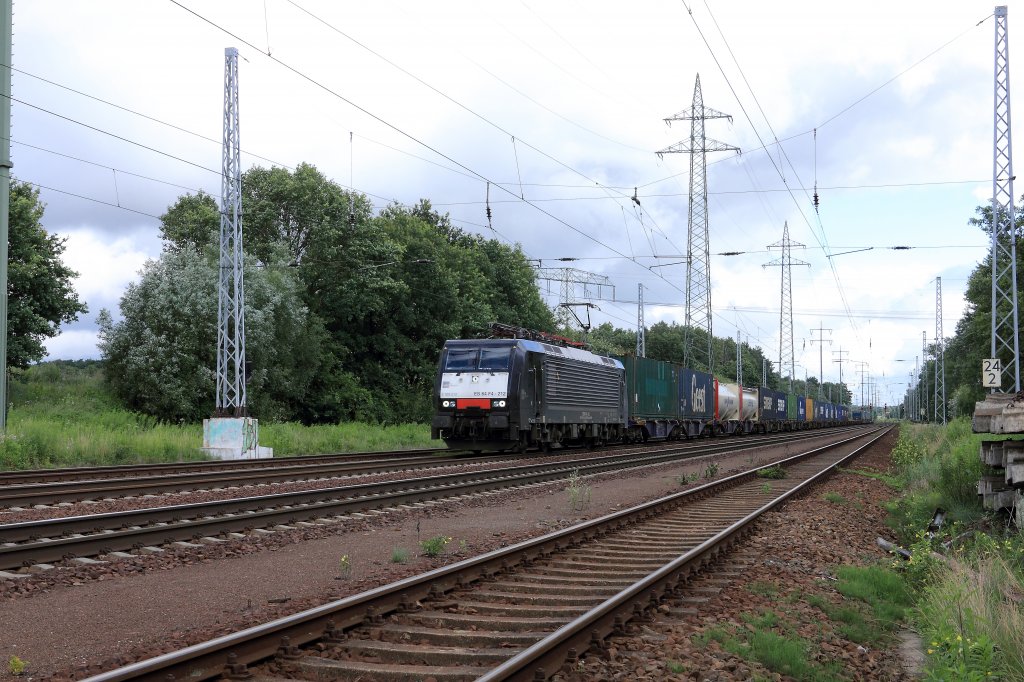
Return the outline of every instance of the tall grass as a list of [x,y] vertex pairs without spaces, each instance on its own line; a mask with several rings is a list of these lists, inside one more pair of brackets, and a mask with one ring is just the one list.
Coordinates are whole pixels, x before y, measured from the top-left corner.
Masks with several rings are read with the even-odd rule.
[[[928,657],[928,680],[1024,679],[1024,535],[1007,529],[1002,519],[985,514],[977,494],[977,482],[984,471],[979,455],[981,437],[972,433],[968,418],[960,418],[945,426],[904,426],[892,458],[906,484],[906,495],[890,508],[903,542],[913,547],[914,555],[907,572],[908,580],[918,589],[915,621],[925,640]],[[935,536],[925,532],[931,512],[936,506],[947,510],[947,525]],[[945,560],[933,552],[937,549],[945,553]]]
[[[120,408],[104,384],[101,363],[55,361],[34,366],[11,380],[7,433],[0,436],[0,470],[95,465],[107,465],[197,460],[207,458],[202,451],[202,424],[169,424]],[[274,448],[276,456],[355,451],[372,451],[438,446],[438,441],[430,441],[427,425],[384,426],[358,423],[312,426],[290,423],[277,424],[260,422],[260,444]]]

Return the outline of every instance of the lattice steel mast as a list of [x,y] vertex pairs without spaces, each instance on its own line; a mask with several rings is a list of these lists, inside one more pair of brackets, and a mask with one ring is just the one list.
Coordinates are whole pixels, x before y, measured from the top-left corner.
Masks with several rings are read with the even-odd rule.
[[247,417],[246,395],[243,267],[240,152],[239,128],[238,53],[237,48],[225,48],[222,186],[218,304],[217,375],[216,413],[220,417]]
[[[560,283],[560,304],[556,314],[556,319],[561,326],[568,328],[572,323],[571,313],[565,305],[580,300],[588,301],[594,298],[602,299],[601,287],[609,287],[612,291],[612,295],[614,299],[614,285],[609,277],[572,268],[549,268],[537,267],[536,271],[538,280]],[[592,296],[589,289],[593,286],[597,286],[597,296]],[[582,287],[582,295],[576,295],[577,287]]]
[[645,346],[645,327],[644,312],[643,289],[642,283],[638,283],[638,317],[637,332],[636,357],[646,357]]
[[927,350],[926,329],[922,333],[922,363],[920,379],[921,381],[921,389],[922,401],[921,405],[922,411],[922,415],[921,422],[928,421],[928,410],[929,406],[928,401],[929,394],[928,389],[928,380],[927,363],[928,361]]
[[[691,124],[690,138],[657,152],[659,158],[668,153],[690,153],[690,176],[688,222],[686,298],[686,312],[684,334],[683,364],[688,367],[714,372],[712,324],[708,205],[706,174],[706,152],[740,151],[738,147],[707,138],[705,134],[705,121],[709,119],[727,118],[731,121],[732,117],[703,105],[699,74],[696,78],[692,106],[664,120],[670,125],[672,121],[690,120]],[[698,329],[706,333],[706,349],[698,353],[694,343],[694,332]]]
[[739,329],[737,329],[736,336],[736,380],[738,385],[742,386],[743,382],[742,347],[741,346],[741,333]]
[[780,257],[769,262],[761,267],[781,266],[780,321],[780,334],[779,367],[780,375],[785,374],[788,363],[789,393],[793,393],[793,383],[795,372],[795,357],[793,323],[791,273],[792,265],[804,265],[810,267],[809,263],[798,259],[794,261],[791,254],[792,247],[804,248],[805,244],[793,242],[789,239],[788,222],[784,222],[784,234],[782,240],[768,245],[768,249],[781,249]]
[[941,277],[936,277],[936,286],[935,340],[934,403],[934,418],[937,424],[940,420],[945,425],[947,420],[946,409],[944,354],[944,342],[942,318],[942,290]]
[[995,10],[994,126],[993,188],[991,254],[992,276],[992,300],[991,357],[1002,359],[1002,386],[1006,385],[1006,379],[1011,380],[1014,393],[1020,391],[1019,346],[1016,259],[1016,236],[1013,182],[1011,121],[1007,6],[997,6]]

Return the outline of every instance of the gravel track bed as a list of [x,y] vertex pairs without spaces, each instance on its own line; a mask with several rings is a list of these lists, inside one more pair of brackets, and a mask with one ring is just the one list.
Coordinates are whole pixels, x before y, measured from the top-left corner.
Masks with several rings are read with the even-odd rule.
[[[175,549],[98,564],[59,568],[0,583],[0,652],[27,660],[30,679],[75,680],[117,665],[170,651],[298,611],[432,568],[679,490],[678,476],[704,473],[709,460],[701,458],[685,464],[666,464],[586,478],[592,493],[586,512],[571,511],[564,482],[437,503],[411,509],[350,519],[334,524],[279,532],[195,548]],[[791,507],[805,503],[828,520],[805,526],[822,572],[852,552],[859,560],[882,555],[873,545],[875,535],[885,534],[878,512],[851,514],[849,510],[822,502],[819,494],[813,493],[775,513],[783,520]],[[765,447],[725,457],[716,455],[719,476],[786,457],[796,450],[792,444]],[[787,522],[779,533],[758,533],[751,542],[765,542],[760,551],[787,566],[786,547],[795,540]],[[420,557],[419,541],[440,535],[453,538],[442,558]],[[857,519],[875,524],[854,542],[846,531],[829,532]],[[626,672],[610,668],[606,675],[626,675],[616,679],[634,679],[635,667]],[[860,477],[843,474],[831,480],[850,479],[863,484],[883,484]],[[399,549],[408,553],[407,563],[392,563],[392,555]],[[751,594],[737,596],[736,603],[750,609]],[[341,556],[347,556],[351,571],[340,569]],[[758,571],[782,570],[766,562]],[[664,679],[667,670],[644,679]],[[868,676],[857,679],[903,679]],[[10,678],[4,668],[0,680]]]
[[[745,617],[766,612],[778,613],[784,625],[773,629],[778,635],[797,636],[816,643],[809,658],[817,663],[840,662],[847,679],[886,682],[915,679],[906,669],[896,637],[888,647],[858,644],[845,639],[834,622],[808,603],[808,596],[816,595],[836,605],[844,600],[836,589],[835,569],[838,565],[869,565],[887,556],[874,542],[878,536],[893,539],[884,522],[884,503],[895,495],[882,481],[850,473],[839,473],[759,520],[755,533],[730,554],[750,567],[692,616],[681,618],[662,615],[638,629],[635,637],[609,639],[611,660],[587,654],[573,673],[555,676],[557,682],[588,682],[593,680],[737,682],[751,679],[790,680],[760,664],[734,656],[713,640],[706,647],[694,642],[713,628],[745,629]],[[886,472],[889,466],[889,455],[897,437],[895,429],[856,460],[853,469]],[[833,491],[852,503],[848,507],[826,501],[822,497]]]

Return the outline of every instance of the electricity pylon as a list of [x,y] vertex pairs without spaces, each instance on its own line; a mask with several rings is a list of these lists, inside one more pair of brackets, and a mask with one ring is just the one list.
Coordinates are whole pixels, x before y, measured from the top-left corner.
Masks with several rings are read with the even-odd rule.
[[795,358],[793,324],[791,276],[792,265],[802,265],[810,267],[809,263],[798,259],[794,261],[791,254],[792,247],[805,248],[804,244],[793,242],[789,239],[788,222],[785,221],[783,239],[768,246],[768,249],[781,249],[780,257],[769,262],[761,267],[781,266],[780,321],[780,331],[779,368],[780,374],[785,374],[788,367],[789,385],[789,393],[793,393],[793,382],[795,371]]
[[[707,138],[705,134],[705,121],[709,119],[727,118],[731,121],[731,116],[703,105],[699,73],[696,80],[691,107],[663,120],[670,125],[672,121],[690,120],[691,124],[690,137],[658,152],[659,159],[666,153],[686,153],[690,155],[690,175],[688,221],[686,300],[683,359],[684,366],[714,372],[713,345],[707,184],[706,177],[706,153],[722,151],[740,151],[738,147]],[[694,332],[698,329],[706,333],[706,348],[698,352],[694,343]]]

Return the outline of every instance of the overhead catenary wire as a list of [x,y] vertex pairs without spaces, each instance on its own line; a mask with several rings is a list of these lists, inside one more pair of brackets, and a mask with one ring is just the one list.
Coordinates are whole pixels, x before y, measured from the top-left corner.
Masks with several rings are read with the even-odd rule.
[[[297,68],[272,55],[268,55],[250,42],[212,20],[185,6],[176,0],[169,0],[171,3],[264,56],[295,75],[368,116],[372,119],[477,177],[481,181],[488,182],[490,179],[467,165],[455,159],[433,146],[362,106]],[[521,200],[539,212],[580,235],[627,260],[632,260],[616,248],[604,242],[560,217],[551,213],[531,200]],[[586,175],[527,143],[523,144],[586,179]],[[514,193],[499,185],[494,185],[514,197]],[[665,280],[667,284],[677,290],[681,291],[678,285]],[[443,92],[436,91],[450,100]],[[455,99],[451,101],[462,107]],[[428,87],[434,88],[428,84],[423,83]],[[476,114],[467,108],[470,113]],[[419,78],[410,74],[414,78]]]

